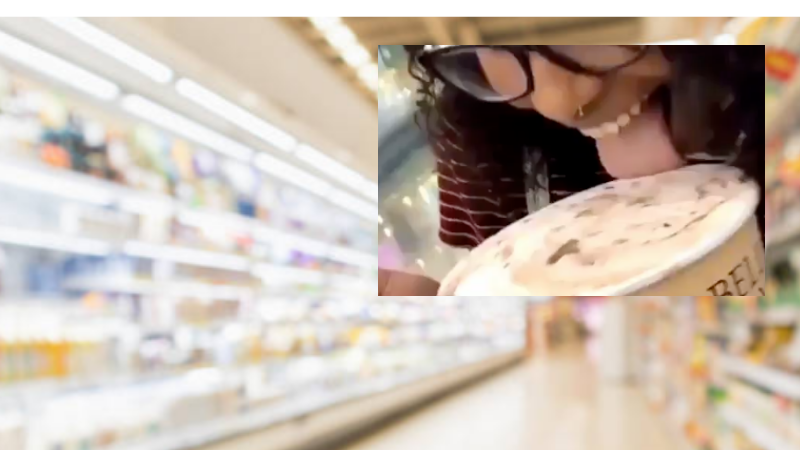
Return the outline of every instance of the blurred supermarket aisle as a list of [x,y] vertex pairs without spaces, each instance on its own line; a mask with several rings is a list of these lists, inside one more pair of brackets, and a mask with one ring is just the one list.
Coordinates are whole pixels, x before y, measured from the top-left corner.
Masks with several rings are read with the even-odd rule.
[[601,383],[595,366],[581,348],[573,347],[534,360],[422,411],[380,433],[366,439],[345,450],[395,450],[415,448],[477,450],[493,448],[507,450],[539,449],[554,450],[640,450],[675,450],[679,448],[663,427],[663,422],[649,408],[640,390],[630,386]]

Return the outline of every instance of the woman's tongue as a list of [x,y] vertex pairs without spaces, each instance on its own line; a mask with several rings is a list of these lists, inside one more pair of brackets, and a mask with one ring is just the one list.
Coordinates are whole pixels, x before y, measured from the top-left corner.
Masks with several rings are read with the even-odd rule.
[[610,175],[616,178],[633,178],[655,174],[676,169],[686,164],[672,145],[667,127],[664,121],[660,106],[651,105],[641,114],[633,118],[630,124],[622,129],[617,135],[610,135],[597,140],[598,151],[602,163]]

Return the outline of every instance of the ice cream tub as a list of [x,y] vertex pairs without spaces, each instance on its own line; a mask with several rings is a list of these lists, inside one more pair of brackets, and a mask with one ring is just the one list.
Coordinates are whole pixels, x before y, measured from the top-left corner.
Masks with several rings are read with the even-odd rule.
[[724,296],[764,295],[765,283],[764,247],[754,213],[762,195],[758,186],[737,169],[720,165],[697,165],[648,177],[613,181],[555,203],[513,224],[483,243],[453,269],[441,284],[439,295],[482,296],[514,295],[521,296],[705,295]]

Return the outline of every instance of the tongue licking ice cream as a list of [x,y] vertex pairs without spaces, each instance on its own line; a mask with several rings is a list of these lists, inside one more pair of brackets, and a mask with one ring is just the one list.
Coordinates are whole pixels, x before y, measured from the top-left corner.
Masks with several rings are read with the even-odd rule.
[[649,105],[640,115],[633,117],[628,125],[620,128],[618,133],[608,133],[596,139],[597,147],[601,162],[611,176],[618,178],[630,178],[644,176],[676,169],[685,164],[673,145],[660,105]]
[[[624,295],[634,293],[696,263],[728,240],[751,219],[759,198],[759,189],[736,169],[717,165],[701,165],[632,180],[618,180],[582,193],[552,205],[514,224],[481,245],[452,271],[442,284],[440,295]],[[744,286],[745,271],[752,275],[754,286],[758,284],[756,270],[763,265],[763,246],[760,256],[750,257],[747,264],[729,285]],[[711,293],[706,287],[714,284],[717,280],[707,280],[698,291],[680,293],[684,295],[699,295]]]

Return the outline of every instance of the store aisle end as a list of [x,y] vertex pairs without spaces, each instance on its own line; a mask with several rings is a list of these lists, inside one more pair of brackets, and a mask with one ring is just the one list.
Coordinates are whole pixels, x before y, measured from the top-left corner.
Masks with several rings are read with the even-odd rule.
[[657,413],[650,410],[640,389],[623,384],[602,382],[595,367],[582,349],[572,347],[546,356],[541,355],[524,364],[433,405],[397,423],[342,450],[402,450],[420,448],[435,450],[489,450],[682,450],[668,433]]

